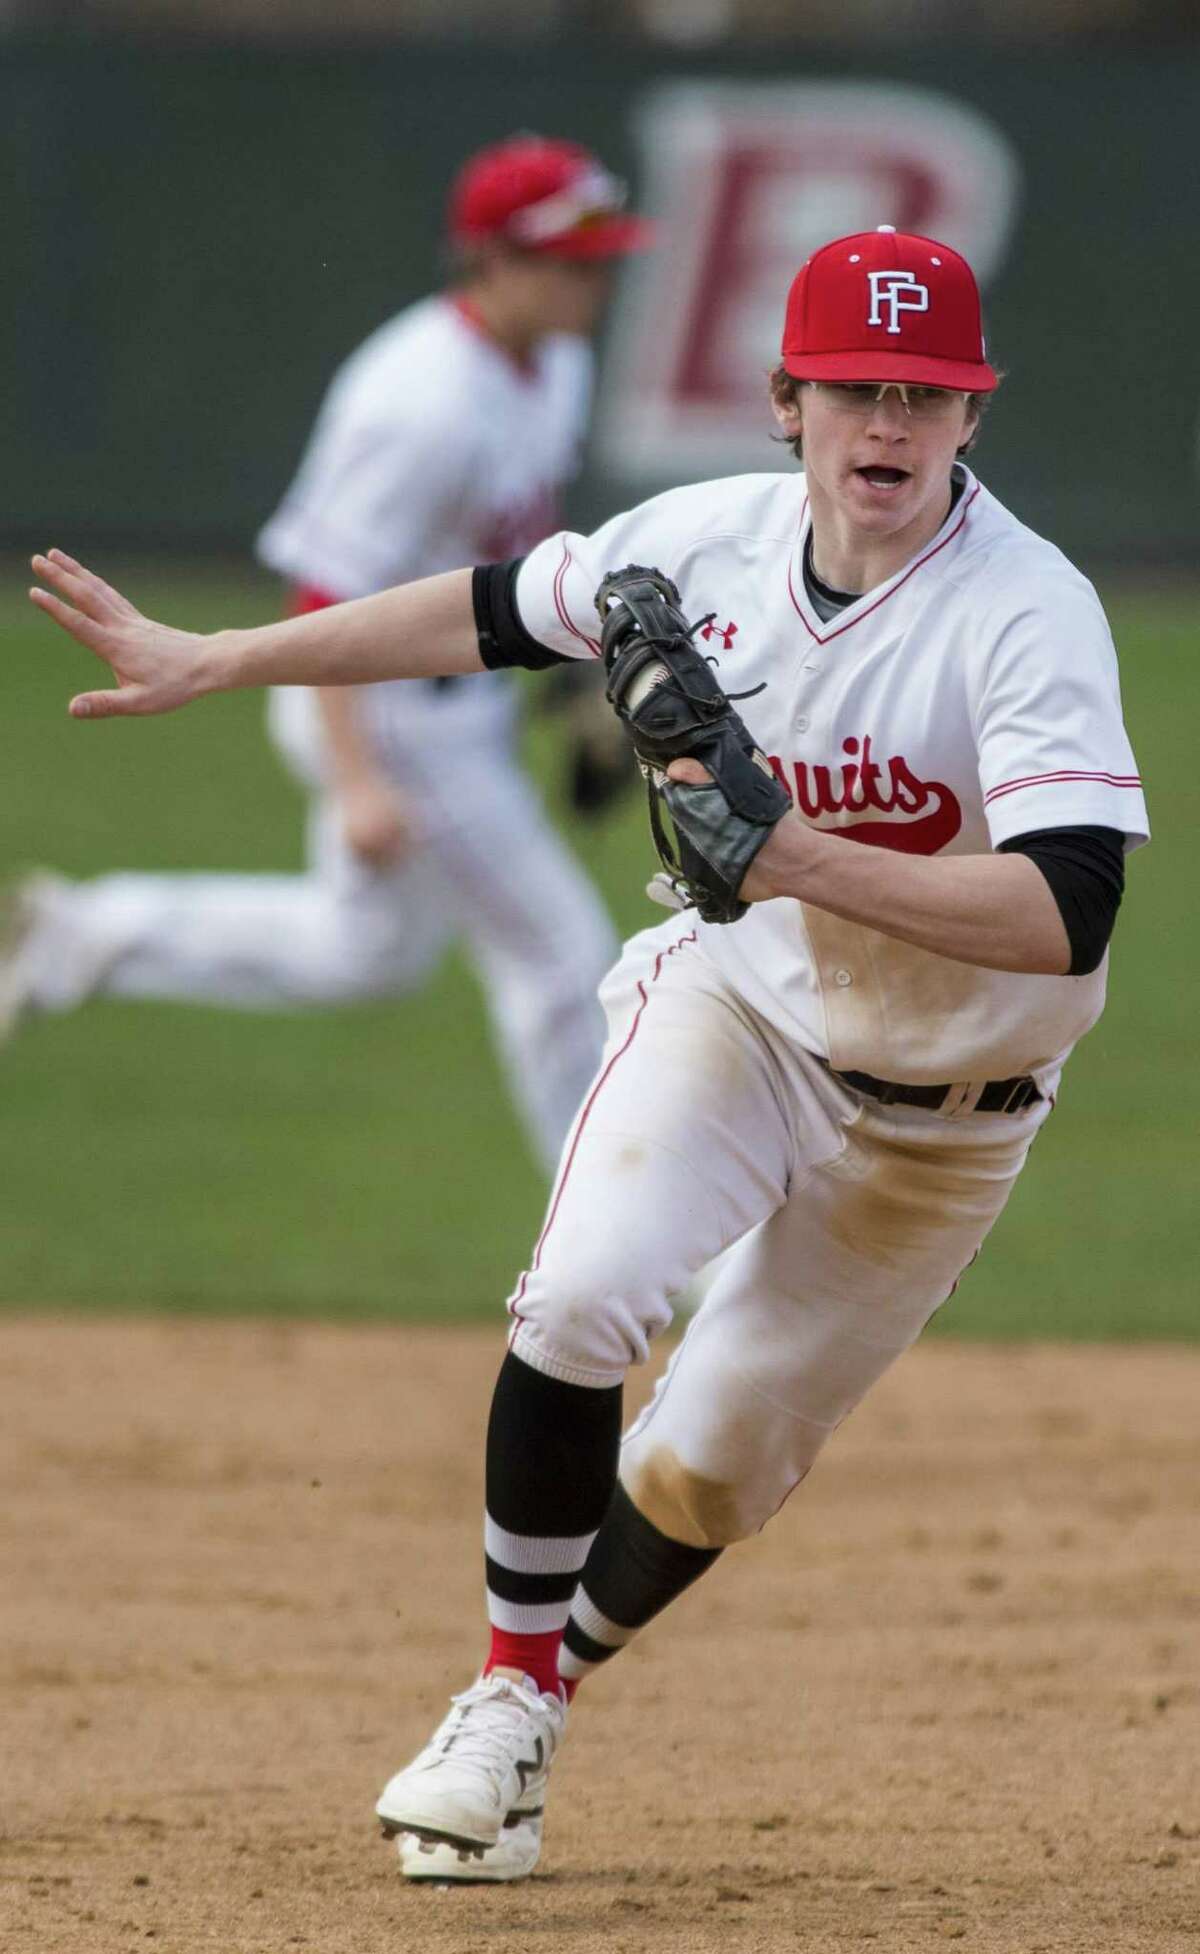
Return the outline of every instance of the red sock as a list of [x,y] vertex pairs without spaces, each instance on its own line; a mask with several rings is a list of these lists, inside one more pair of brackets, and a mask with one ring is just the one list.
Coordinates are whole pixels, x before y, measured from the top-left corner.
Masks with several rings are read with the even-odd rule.
[[491,1630],[491,1645],[483,1669],[485,1676],[497,1667],[510,1668],[532,1677],[540,1692],[560,1696],[562,1687],[558,1673],[558,1653],[562,1638],[562,1630],[536,1634],[518,1634],[506,1632],[493,1626]]
[[568,1679],[560,1677],[560,1684],[566,1699],[568,1706],[573,1703],[581,1678]]

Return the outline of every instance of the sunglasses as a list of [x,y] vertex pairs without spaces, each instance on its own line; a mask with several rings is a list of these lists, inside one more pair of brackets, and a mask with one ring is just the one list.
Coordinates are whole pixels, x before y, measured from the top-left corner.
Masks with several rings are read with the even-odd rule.
[[866,418],[890,391],[895,391],[910,418],[928,420],[946,416],[968,397],[963,392],[899,382],[881,383],[876,382],[846,383],[809,381],[804,384],[819,390],[837,410]]

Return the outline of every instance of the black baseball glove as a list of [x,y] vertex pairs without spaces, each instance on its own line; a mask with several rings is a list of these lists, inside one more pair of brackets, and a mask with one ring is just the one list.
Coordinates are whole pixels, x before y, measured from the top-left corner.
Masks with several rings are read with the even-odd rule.
[[[666,876],[655,876],[647,892],[671,907],[695,906],[704,921],[726,923],[738,920],[749,906],[736,894],[752,861],[792,803],[693,639],[704,618],[688,625],[676,586],[659,570],[632,565],[606,575],[596,595],[609,699],[626,730],[647,783],[651,831]],[[668,763],[687,756],[701,762],[711,775],[710,785],[690,786],[667,779]],[[674,848],[662,821],[660,802],[667,804],[675,830]]]

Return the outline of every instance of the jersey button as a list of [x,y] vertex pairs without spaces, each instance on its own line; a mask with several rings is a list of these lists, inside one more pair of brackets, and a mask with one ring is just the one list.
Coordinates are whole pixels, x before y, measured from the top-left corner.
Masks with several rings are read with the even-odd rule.
[[834,980],[837,986],[842,988],[849,987],[853,982],[853,975],[848,969],[840,968],[834,974]]
[[795,730],[799,733],[803,734],[809,730],[810,722],[808,717],[801,715],[795,721]]

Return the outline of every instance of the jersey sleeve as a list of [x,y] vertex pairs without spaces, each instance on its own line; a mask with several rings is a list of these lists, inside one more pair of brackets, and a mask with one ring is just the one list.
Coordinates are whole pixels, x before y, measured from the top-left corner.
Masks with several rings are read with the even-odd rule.
[[994,616],[974,706],[979,772],[992,847],[1032,830],[1094,825],[1120,831],[1130,849],[1149,838],[1149,825],[1138,770],[1123,723],[1116,655],[1099,599],[1083,578],[1033,579],[1019,601],[1005,601]]
[[439,451],[439,444],[422,430],[393,425],[348,430],[329,454],[312,453],[277,513],[259,535],[259,557],[285,576],[333,590],[342,600],[364,595],[422,574],[444,514],[460,490]]
[[259,559],[292,581],[314,584],[348,600],[425,573],[434,538],[466,487],[471,457],[460,427],[451,426],[436,390],[422,399],[409,387],[402,391],[392,370],[378,358],[355,363],[334,379],[320,411],[297,473],[277,511],[257,537]]
[[588,536],[562,530],[550,536],[527,555],[516,578],[515,602],[522,625],[536,641],[566,658],[585,659],[601,657],[599,621],[593,599],[607,573],[633,561],[674,576],[680,558],[696,539],[695,496],[686,491],[670,491],[611,519]]
[[515,607],[522,626],[536,642],[570,660],[601,657],[598,621],[592,599],[601,578],[592,581],[593,539],[562,530],[549,537],[529,553],[518,572],[514,591]]

